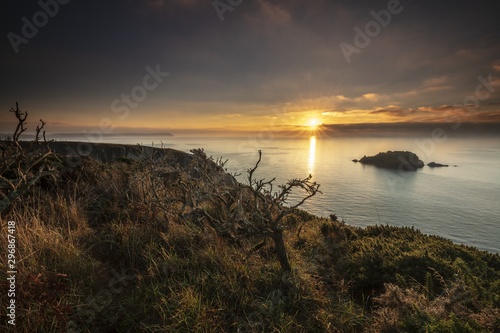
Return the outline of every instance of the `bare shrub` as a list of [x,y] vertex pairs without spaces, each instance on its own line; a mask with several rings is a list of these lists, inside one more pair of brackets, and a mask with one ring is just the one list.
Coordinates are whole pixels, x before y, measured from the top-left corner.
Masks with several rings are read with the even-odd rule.
[[[194,157],[192,169],[194,181],[180,182],[179,185],[185,195],[184,208],[189,206],[190,210],[185,216],[205,221],[220,234],[236,239],[249,238],[257,239],[257,246],[262,246],[262,242],[269,238],[273,241],[275,253],[283,272],[290,272],[291,269],[283,236],[283,232],[287,227],[284,219],[293,213],[307,200],[319,193],[319,184],[313,181],[311,175],[302,179],[291,179],[285,184],[278,186],[278,190],[274,191],[274,184],[275,178],[268,180],[255,178],[255,173],[261,161],[262,155],[261,151],[254,167],[247,170],[247,184],[240,184],[224,171],[225,162],[220,159],[215,161],[202,150],[193,150]],[[305,195],[294,204],[289,204],[290,194],[296,190],[302,190]]]
[[[45,177],[54,177],[56,173],[56,165],[60,162],[49,147],[49,143],[45,137],[45,131],[42,131],[46,123],[41,119],[39,124],[36,128],[36,134],[33,142],[20,142],[20,135],[26,131],[26,121],[28,116],[28,112],[22,112],[16,102],[16,108],[9,109],[16,117],[18,122],[16,128],[12,137],[0,142],[0,214],[3,216],[7,214],[13,202],[18,198],[27,192],[38,182]],[[43,142],[41,142],[40,133],[42,132]]]

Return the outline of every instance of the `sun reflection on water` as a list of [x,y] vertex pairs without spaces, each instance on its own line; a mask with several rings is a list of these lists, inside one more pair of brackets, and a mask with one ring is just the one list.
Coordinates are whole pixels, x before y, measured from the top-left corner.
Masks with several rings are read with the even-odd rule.
[[316,151],[316,136],[311,136],[309,141],[310,141],[309,145],[309,149],[308,168],[308,172],[309,174],[313,174],[314,169],[315,165]]

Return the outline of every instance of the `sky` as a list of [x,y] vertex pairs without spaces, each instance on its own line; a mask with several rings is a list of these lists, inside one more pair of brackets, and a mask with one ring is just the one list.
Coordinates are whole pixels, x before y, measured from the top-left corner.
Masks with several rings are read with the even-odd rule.
[[29,129],[33,131],[39,118],[44,120],[49,133],[110,132],[169,132],[182,135],[193,132],[209,134],[257,132],[267,128],[277,132],[288,133],[314,127],[335,135],[347,134],[429,132],[438,127],[445,127],[457,133],[500,133],[500,22],[494,1],[457,1],[393,0],[388,1],[266,0],[50,0],[28,1],[5,0],[1,26],[4,34],[1,45],[0,134],[12,131],[16,119],[8,110],[18,102],[21,110],[29,112]]

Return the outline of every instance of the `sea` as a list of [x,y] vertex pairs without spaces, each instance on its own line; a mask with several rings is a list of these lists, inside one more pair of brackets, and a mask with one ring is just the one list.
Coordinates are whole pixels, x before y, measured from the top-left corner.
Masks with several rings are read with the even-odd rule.
[[[256,172],[256,178],[275,179],[275,185],[282,184],[293,178],[304,178],[311,174],[313,180],[320,184],[321,194],[314,196],[301,207],[314,214],[327,217],[332,214],[352,226],[385,225],[414,227],[427,234],[439,235],[457,243],[469,245],[495,253],[500,253],[500,138],[435,138],[429,137],[413,138],[349,137],[339,138],[317,135],[307,135],[291,138],[262,137],[258,135],[238,138],[192,137],[145,137],[124,135],[105,138],[105,142],[161,146],[188,152],[193,149],[202,148],[211,156],[227,160],[226,167],[229,173],[237,174],[238,181],[245,182],[248,169],[254,166],[258,158],[258,150],[262,150],[262,160]],[[448,167],[432,168],[427,166],[414,172],[384,169],[352,162],[366,155],[389,151],[403,150],[415,152],[426,164],[432,161],[449,165]],[[303,194],[299,190],[290,197],[290,204],[298,201]]]

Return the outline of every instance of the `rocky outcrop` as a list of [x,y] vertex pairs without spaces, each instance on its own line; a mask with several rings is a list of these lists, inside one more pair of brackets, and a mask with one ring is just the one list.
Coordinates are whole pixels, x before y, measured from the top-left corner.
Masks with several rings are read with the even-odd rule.
[[[204,171],[210,174],[227,186],[237,186],[238,182],[234,176],[226,172],[224,168],[203,153],[199,154],[186,153],[175,149],[146,146],[121,144],[80,142],[64,141],[51,141],[49,145],[52,151],[58,156],[65,166],[74,167],[81,164],[84,159],[88,158],[106,163],[117,161],[121,161],[129,164],[133,161],[137,161],[145,159],[161,163],[164,167],[158,170],[158,175],[162,178],[170,183],[179,178],[179,168],[185,170],[195,179],[202,177],[197,163],[206,164]],[[21,141],[20,145],[29,145],[33,143],[26,141]],[[196,154],[198,159],[194,159]]]
[[[168,159],[172,165],[177,165],[184,167],[188,165],[192,159],[192,155],[184,152],[168,148],[160,148],[148,146],[132,145],[121,144],[101,143],[78,142],[68,141],[51,141],[49,145],[53,152],[63,156],[67,156],[90,157],[101,162],[110,162],[122,159],[129,160],[138,160],[144,158],[161,159]],[[30,144],[30,142],[24,141],[20,144]]]
[[436,167],[448,167],[450,166],[446,164],[442,164],[434,162],[431,162],[426,165],[433,168]]
[[407,151],[389,151],[385,152],[381,152],[374,156],[365,156],[358,160],[353,160],[353,162],[358,162],[364,164],[373,165],[377,167],[384,168],[395,169],[407,171],[415,171],[420,168],[424,167],[424,162],[414,153]]

